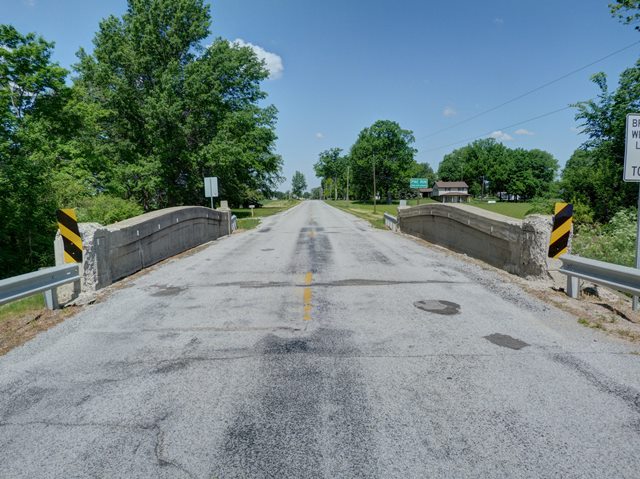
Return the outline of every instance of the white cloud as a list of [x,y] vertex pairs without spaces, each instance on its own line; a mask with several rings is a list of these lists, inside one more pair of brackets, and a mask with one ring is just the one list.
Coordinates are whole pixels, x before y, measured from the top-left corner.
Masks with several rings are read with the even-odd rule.
[[320,140],[320,139],[324,139],[324,134],[321,132],[317,132],[315,135],[316,138]]
[[448,106],[446,107],[445,107],[442,113],[444,117],[452,117],[456,115],[457,115],[457,111],[452,107]]
[[504,19],[500,18],[501,17],[496,17],[495,19],[494,17],[493,23],[496,24],[500,25],[504,24]]
[[268,78],[273,80],[281,78],[284,70],[283,62],[281,57],[274,53],[266,51],[264,48],[245,41],[241,39],[236,39],[233,43],[243,47],[250,47],[260,60],[264,60],[266,67],[270,74]]
[[519,129],[514,132],[517,135],[526,135],[531,136],[535,134],[535,133],[526,129]]
[[514,139],[510,135],[500,130],[492,132],[489,136],[489,137],[493,138],[499,141],[511,141]]

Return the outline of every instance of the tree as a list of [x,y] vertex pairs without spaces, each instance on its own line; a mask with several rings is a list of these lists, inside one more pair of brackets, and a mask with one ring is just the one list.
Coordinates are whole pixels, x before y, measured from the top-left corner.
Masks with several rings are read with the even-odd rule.
[[135,198],[146,210],[188,203],[203,203],[201,182],[203,176],[218,176],[222,196],[237,204],[260,192],[269,195],[279,181],[282,159],[274,153],[276,109],[272,106],[259,107],[266,96],[259,84],[268,77],[268,71],[251,49],[219,39],[205,49],[200,43],[209,33],[210,18],[209,7],[203,0],[128,0],[127,12],[120,18],[111,16],[101,22],[94,40],[95,48],[91,55],[81,50],[79,55],[77,87],[81,90],[84,100],[105,112],[96,119],[94,137],[100,138],[112,159],[106,189],[125,198]]
[[[593,76],[592,81],[601,89],[597,99],[579,103],[574,105],[578,110],[575,120],[582,121],[581,126],[589,139],[580,147],[589,158],[593,173],[589,176],[599,193],[588,195],[583,194],[581,198],[590,200],[589,206],[593,209],[597,220],[608,221],[619,209],[635,204],[637,197],[637,186],[632,183],[625,183],[622,178],[623,174],[625,139],[625,125],[627,113],[637,112],[640,107],[640,61],[633,67],[627,69],[621,74],[617,90],[613,92],[609,91],[605,73],[599,73]],[[562,183],[567,192],[584,192],[581,186],[582,179],[577,176],[575,166],[567,164]]]
[[[640,13],[637,11],[640,10],[640,0],[615,0],[617,2],[609,4],[611,14],[626,24],[637,23],[640,19]],[[636,25],[635,29],[640,31],[640,25]]]
[[353,172],[353,185],[356,193],[361,199],[373,196],[373,179],[375,170],[376,190],[387,197],[387,202],[391,203],[391,198],[407,185],[416,168],[414,157],[416,150],[411,146],[415,140],[412,131],[402,129],[397,122],[386,120],[378,120],[370,127],[363,129],[359,135],[349,154]]
[[331,148],[320,153],[318,161],[314,165],[314,169],[316,176],[322,178],[326,187],[327,180],[330,180],[331,185],[333,188],[334,196],[334,200],[337,200],[338,194],[339,180],[346,171],[347,163],[346,157],[341,157],[342,149],[338,148]]
[[0,266],[0,278],[29,271],[51,263],[52,257],[52,242],[55,232],[55,211],[57,207],[51,179],[52,164],[40,149],[40,132],[42,125],[50,119],[53,106],[66,87],[64,83],[66,71],[50,60],[54,44],[32,33],[23,36],[12,26],[0,24]]
[[294,196],[301,197],[306,189],[307,185],[304,175],[300,171],[296,171],[292,178],[292,193]]

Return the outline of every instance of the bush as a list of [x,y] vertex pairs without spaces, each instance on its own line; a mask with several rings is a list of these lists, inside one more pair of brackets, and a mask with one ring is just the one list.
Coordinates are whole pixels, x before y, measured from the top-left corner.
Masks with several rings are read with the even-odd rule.
[[82,199],[78,208],[78,222],[96,222],[103,225],[107,225],[139,215],[144,212],[141,206],[132,200],[128,200],[104,194]]
[[627,266],[635,266],[637,216],[637,212],[633,209],[624,209],[617,212],[609,223],[603,225],[577,224],[572,242],[572,253],[585,257]]

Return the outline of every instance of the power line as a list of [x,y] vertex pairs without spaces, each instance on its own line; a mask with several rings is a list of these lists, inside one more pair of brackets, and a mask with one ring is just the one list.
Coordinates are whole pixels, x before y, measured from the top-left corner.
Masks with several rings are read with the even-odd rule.
[[562,108],[551,111],[510,125],[494,130],[488,132],[477,136],[471,137],[461,140],[445,145],[436,148],[432,148],[420,151],[425,152],[430,152],[439,150],[453,146],[463,143],[467,143],[478,139],[486,137],[490,135],[495,131],[501,131],[509,129],[533,121],[550,116],[557,113],[573,108],[572,106],[567,106]]
[[506,101],[496,106],[483,111],[456,123],[426,135],[419,137],[418,140],[429,138],[448,130],[452,129],[505,106],[547,87],[588,68],[596,64],[620,53],[636,45],[640,44],[640,40],[630,44],[604,56],[581,67],[543,84],[535,88]]

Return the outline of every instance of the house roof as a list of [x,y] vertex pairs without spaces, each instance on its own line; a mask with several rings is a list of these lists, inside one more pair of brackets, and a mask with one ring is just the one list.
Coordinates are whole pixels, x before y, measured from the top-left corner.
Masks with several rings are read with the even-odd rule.
[[449,182],[442,181],[438,181],[434,184],[439,188],[448,188],[455,187],[468,188],[468,186],[465,181]]

